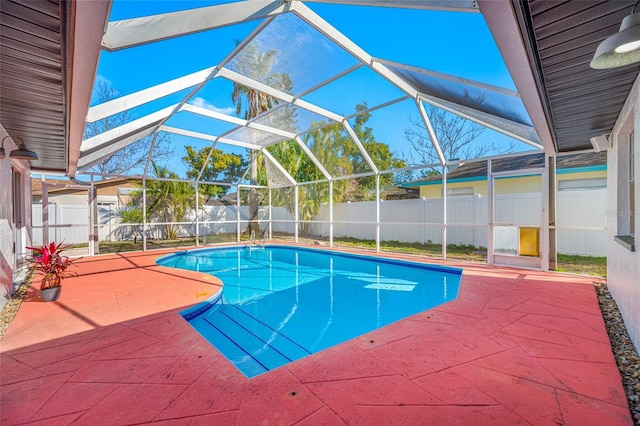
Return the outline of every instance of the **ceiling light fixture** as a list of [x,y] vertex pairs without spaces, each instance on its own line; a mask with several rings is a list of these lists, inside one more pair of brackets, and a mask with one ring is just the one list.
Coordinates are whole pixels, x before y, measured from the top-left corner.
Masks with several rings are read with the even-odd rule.
[[[23,160],[36,160],[39,158],[35,152],[28,150],[21,138],[16,137],[20,142],[18,149],[11,151],[9,155],[11,158]],[[11,136],[6,136],[2,139],[2,143],[0,149],[0,159],[4,159],[6,157],[6,153],[4,147],[4,141]]]
[[594,57],[590,63],[590,67],[596,69],[609,69],[640,62],[640,13],[636,13],[636,9],[640,3],[640,0],[634,6],[630,15],[625,17],[622,21],[620,28],[618,32],[608,37],[600,43],[596,50]]

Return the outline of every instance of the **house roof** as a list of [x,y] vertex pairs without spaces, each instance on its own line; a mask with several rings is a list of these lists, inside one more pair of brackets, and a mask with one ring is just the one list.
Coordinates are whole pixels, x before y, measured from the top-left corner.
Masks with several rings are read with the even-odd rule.
[[[49,193],[73,190],[85,190],[89,188],[89,183],[81,182],[77,182],[67,179],[47,179],[46,182]],[[94,182],[94,186],[98,188],[112,185],[118,183],[125,184],[129,182],[129,179],[125,178],[114,178],[112,179],[106,179]],[[32,179],[32,195],[42,195],[42,181],[39,179]]]
[[[591,69],[590,64],[597,47],[603,40],[619,30],[622,19],[631,14],[637,0],[594,0],[584,1],[562,0],[537,0],[502,2],[479,0],[481,9],[484,14],[538,131],[542,132],[543,124],[536,121],[536,111],[546,121],[557,152],[568,152],[592,148],[590,138],[611,132],[640,70],[638,63],[611,69]],[[513,12],[511,19],[496,18],[497,14],[512,8]],[[514,48],[517,42],[522,44],[527,57],[518,57],[523,53]],[[516,29],[510,33],[504,30],[511,25],[515,16]],[[538,92],[528,92],[527,87]],[[484,13],[492,8],[492,14]]]
[[22,140],[28,148],[38,154],[39,159],[30,161],[33,169],[74,173],[77,156],[84,129],[84,120],[89,104],[93,79],[98,61],[100,40],[110,5],[109,1],[96,1],[82,2],[62,0],[1,0],[0,5],[0,76],[0,123],[17,145]]
[[[557,157],[556,164],[556,170],[573,171],[578,171],[596,167],[606,167],[607,160],[606,151],[602,151],[597,153],[570,154]],[[544,154],[539,153],[516,157],[504,158],[492,160],[492,172],[513,171],[544,167]],[[457,179],[480,178],[486,178],[487,174],[487,161],[476,161],[462,164],[453,170],[447,173],[447,180]],[[441,177],[439,174],[403,184],[402,187],[413,187],[431,183],[437,183],[441,182]]]

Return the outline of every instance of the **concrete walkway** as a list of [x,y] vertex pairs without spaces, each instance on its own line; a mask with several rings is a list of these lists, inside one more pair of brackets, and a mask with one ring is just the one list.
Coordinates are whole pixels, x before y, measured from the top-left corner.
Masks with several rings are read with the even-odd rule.
[[211,276],[157,266],[153,261],[165,251],[98,256],[79,261],[80,278],[66,279],[60,301],[43,304],[32,287],[1,344],[0,383],[1,425],[124,424],[146,423],[224,425],[456,425],[632,425],[626,399],[611,350],[591,278],[445,262],[437,262],[465,268],[458,299],[249,380],[191,328],[177,313],[210,296],[219,288],[219,282]]

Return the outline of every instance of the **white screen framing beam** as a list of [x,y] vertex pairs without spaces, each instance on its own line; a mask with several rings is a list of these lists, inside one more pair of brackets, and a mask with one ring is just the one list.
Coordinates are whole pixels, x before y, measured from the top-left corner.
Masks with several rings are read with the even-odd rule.
[[318,15],[303,4],[297,1],[292,3],[291,7],[291,11],[335,43],[394,85],[414,99],[418,94],[415,89],[381,63],[374,61],[372,57],[351,40],[336,29]]
[[374,58],[374,62],[375,62],[406,70],[415,73],[425,75],[458,84],[468,86],[487,91],[515,98],[520,98],[517,91],[497,86],[468,79],[434,71],[379,58]]
[[379,173],[377,167],[362,144],[347,120],[343,120],[343,125],[365,160],[371,169],[376,175]]
[[301,139],[300,137],[296,137],[295,140],[301,148],[326,178],[329,182],[332,178],[332,177],[317,158]]
[[136,107],[199,84],[210,79],[216,73],[216,67],[211,67],[206,69],[163,83],[136,92],[128,95],[117,98],[89,108],[86,121],[91,123]]
[[543,147],[539,142],[538,135],[533,127],[514,122],[505,118],[501,117],[451,102],[433,97],[428,95],[420,94],[419,99],[427,103],[496,131],[510,137],[525,143],[536,149],[543,149]]
[[[266,149],[262,149],[261,151],[264,156],[275,165],[278,170],[284,175],[291,184],[295,186],[297,183],[295,179],[288,173],[280,163],[280,162],[275,159]],[[257,159],[257,155],[254,160],[255,162]]]
[[210,109],[197,106],[188,103],[181,106],[181,110],[223,121],[235,124],[241,126],[247,126],[247,121],[243,119],[233,116],[215,111]]
[[103,148],[126,137],[139,131],[156,125],[163,120],[170,116],[178,104],[175,104],[130,122],[87,139],[83,141],[80,149],[81,155],[89,151]]
[[436,135],[429,118],[424,107],[424,106],[420,100],[416,98],[416,104],[422,119],[424,123],[433,146],[440,161],[442,166],[446,165],[446,160],[442,151]]
[[304,0],[308,3],[316,2],[337,4],[362,6],[385,7],[402,8],[420,10],[453,11],[456,12],[479,13],[479,9],[476,0]]
[[337,122],[340,122],[345,118],[339,115],[318,106],[302,100],[282,91],[276,89],[238,73],[223,67],[220,71],[219,75],[241,85],[257,90],[265,94],[322,116]]
[[102,41],[103,48],[108,51],[113,51],[176,37],[195,33],[249,21],[262,19],[286,12],[290,7],[288,2],[274,1],[253,0],[193,9],[111,22],[107,25],[107,29]]
[[202,133],[178,128],[164,125],[157,130],[189,137],[209,141],[213,143],[218,143],[240,147],[250,149],[255,149],[259,150],[263,146],[233,140],[217,136]]
[[100,148],[95,151],[81,154],[81,155],[78,161],[78,169],[82,170],[87,169],[115,152],[152,134],[155,128],[153,123],[149,128],[142,129],[136,133],[132,134],[129,136],[114,141],[110,141],[109,144]]
[[293,133],[282,130],[255,122],[249,121],[208,109],[188,104],[183,104],[180,110],[191,112],[196,114],[242,126],[266,132],[291,139],[297,136]]

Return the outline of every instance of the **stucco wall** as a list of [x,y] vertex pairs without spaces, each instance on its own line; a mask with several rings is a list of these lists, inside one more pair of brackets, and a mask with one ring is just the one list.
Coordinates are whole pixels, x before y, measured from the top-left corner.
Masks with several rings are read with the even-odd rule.
[[[640,348],[640,251],[638,247],[640,242],[640,222],[637,215],[635,221],[636,234],[635,239],[636,251],[632,252],[614,240],[618,230],[619,216],[627,213],[618,210],[618,172],[619,168],[618,155],[622,138],[629,134],[631,130],[635,128],[635,149],[636,155],[635,164],[636,183],[640,174],[640,162],[637,155],[640,150],[640,131],[640,115],[638,105],[640,89],[637,79],[618,120],[612,134],[613,145],[608,155],[607,206],[607,281],[610,292],[616,301],[623,316],[626,327],[636,348]],[[637,182],[635,188],[636,212],[640,204],[640,192]]]
[[[13,234],[13,208],[11,186],[11,161],[8,155],[0,161],[0,182],[4,182],[0,186],[0,291],[0,306],[4,306],[6,302],[6,295],[12,291],[12,279],[13,273],[14,257],[12,248],[14,239]],[[8,138],[3,145],[7,154],[16,147]],[[6,136],[4,129],[0,127],[0,140]]]
[[[30,173],[26,162],[13,160],[14,165],[22,174],[21,188],[23,189],[22,205],[24,214],[23,225],[20,229],[15,230],[15,221],[13,215],[14,207],[12,193],[12,161],[9,156],[10,152],[18,147],[9,139],[5,139],[4,144],[6,155],[4,159],[0,160],[0,207],[0,310],[6,303],[7,298],[13,291],[15,257],[14,252],[14,238],[16,231],[21,234],[21,242],[16,248],[16,253],[24,254],[26,245],[30,245],[31,238],[31,225]],[[0,141],[7,135],[5,129],[0,125]]]
[[[496,180],[495,188],[496,194],[511,194],[541,192],[541,178],[538,176],[522,176],[520,177],[511,177]],[[557,182],[568,180],[587,179],[604,178],[608,175],[606,170],[599,170],[586,172],[566,173],[558,174],[556,178]],[[487,179],[461,182],[447,182],[447,189],[473,187],[474,194],[479,195],[487,195]],[[436,184],[420,186],[420,196],[424,198],[441,198],[441,184]]]

